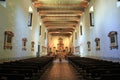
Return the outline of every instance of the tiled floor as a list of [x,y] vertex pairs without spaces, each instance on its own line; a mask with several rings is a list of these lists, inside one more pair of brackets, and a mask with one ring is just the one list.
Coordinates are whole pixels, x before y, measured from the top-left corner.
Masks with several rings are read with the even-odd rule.
[[55,60],[52,66],[48,69],[46,71],[43,75],[40,80],[78,80],[76,74],[75,76],[75,71],[72,67],[66,60],[62,60],[61,64],[58,60]]

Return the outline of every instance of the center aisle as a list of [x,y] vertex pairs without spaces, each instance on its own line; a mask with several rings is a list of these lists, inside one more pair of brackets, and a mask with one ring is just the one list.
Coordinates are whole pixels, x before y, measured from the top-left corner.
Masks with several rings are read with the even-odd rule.
[[48,69],[46,71],[43,75],[40,80],[78,80],[76,74],[75,76],[75,71],[72,66],[67,62],[69,61],[64,60],[63,59],[61,63],[57,60],[56,59],[53,63],[53,65]]

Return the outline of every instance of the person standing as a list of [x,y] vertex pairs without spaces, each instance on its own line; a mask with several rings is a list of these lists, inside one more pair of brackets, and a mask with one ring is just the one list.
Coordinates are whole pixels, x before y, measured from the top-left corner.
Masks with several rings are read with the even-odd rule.
[[59,62],[62,62],[62,56],[60,54],[59,58]]

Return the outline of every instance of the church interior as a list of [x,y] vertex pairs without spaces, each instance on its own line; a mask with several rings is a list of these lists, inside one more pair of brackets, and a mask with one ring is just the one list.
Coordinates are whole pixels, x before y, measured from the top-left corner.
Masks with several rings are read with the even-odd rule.
[[0,37],[0,80],[120,80],[120,40],[120,0],[0,0]]

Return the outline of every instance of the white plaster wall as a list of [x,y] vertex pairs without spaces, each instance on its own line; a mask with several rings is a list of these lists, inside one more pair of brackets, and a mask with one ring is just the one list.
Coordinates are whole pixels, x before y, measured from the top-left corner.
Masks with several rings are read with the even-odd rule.
[[[9,60],[22,58],[35,57],[36,55],[38,42],[39,40],[39,23],[40,19],[38,14],[35,9],[34,9],[30,0],[6,0],[6,7],[3,7],[1,4],[0,7],[0,36],[1,36],[0,41],[0,60]],[[13,49],[11,50],[5,50],[3,49],[4,43],[3,45],[4,41],[4,32],[6,31],[11,31],[15,34],[14,35],[12,43],[13,41],[12,45],[13,43]],[[31,6],[33,10],[32,27],[32,31],[30,28],[29,29],[27,24],[28,20],[29,6]],[[27,50],[25,51],[22,50],[22,38],[23,38],[26,37],[28,41],[27,42]],[[35,43],[35,50],[33,51],[31,51],[31,41],[34,41]]]
[[[120,16],[120,7],[118,8],[116,4],[116,1],[118,0],[93,0],[90,2],[90,6],[87,8],[82,16],[81,20],[83,28],[83,35],[79,37],[78,42],[79,40],[81,45],[80,48],[81,54],[82,56],[91,57],[109,58],[120,58],[120,47],[117,49],[110,50],[110,41],[108,35],[109,32],[112,31],[117,31],[118,33],[118,44],[120,45]],[[89,21],[89,10],[92,5],[94,6],[94,12],[95,22],[95,26],[92,28],[90,28]],[[94,41],[96,37],[99,37],[100,39],[100,51],[96,51],[95,48],[95,41]],[[90,41],[91,43],[91,51],[88,52],[87,49],[87,41]]]
[[[41,45],[40,50],[40,56],[43,56],[47,54],[47,33],[46,28],[42,22],[41,27],[41,33],[39,41],[40,41],[40,47]],[[46,47],[46,48],[45,52],[42,48],[42,46]],[[46,40],[45,37],[45,31],[46,33]]]

